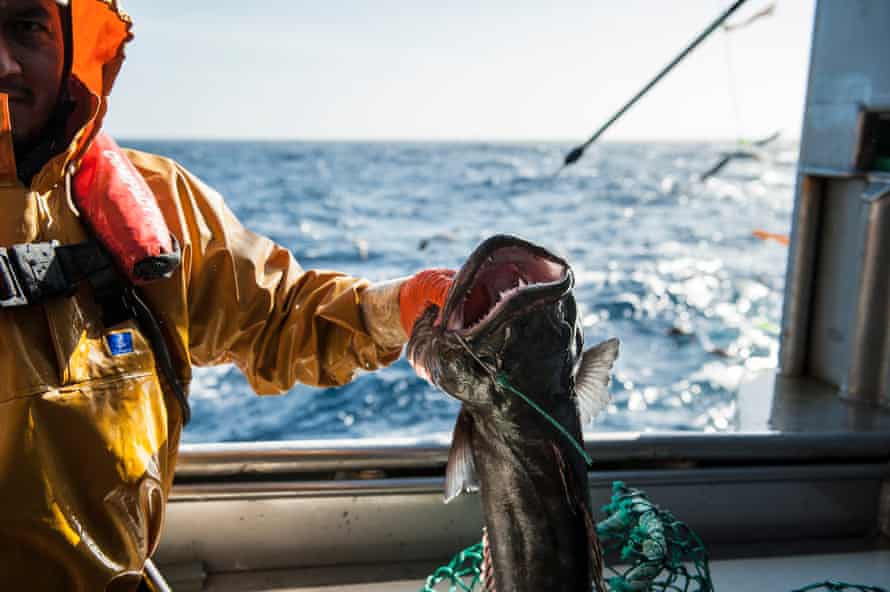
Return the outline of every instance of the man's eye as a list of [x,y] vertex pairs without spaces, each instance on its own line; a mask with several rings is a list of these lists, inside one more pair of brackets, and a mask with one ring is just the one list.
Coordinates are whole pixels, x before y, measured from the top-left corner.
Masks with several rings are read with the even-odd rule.
[[49,32],[49,29],[42,22],[27,20],[14,21],[13,26],[18,32],[28,34],[39,34]]

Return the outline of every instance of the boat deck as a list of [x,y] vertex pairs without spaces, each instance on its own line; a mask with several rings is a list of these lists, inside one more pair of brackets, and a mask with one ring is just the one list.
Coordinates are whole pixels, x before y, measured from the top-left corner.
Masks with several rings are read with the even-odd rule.
[[[811,381],[788,381],[768,375],[741,390],[738,400],[741,432],[725,434],[654,433],[636,434],[588,434],[586,445],[598,464],[590,476],[591,499],[596,509],[608,503],[616,480],[648,492],[650,499],[689,524],[706,543],[711,554],[715,585],[718,591],[770,590],[787,592],[828,579],[890,588],[890,544],[879,535],[890,536],[890,413],[841,401],[830,387]],[[443,473],[448,454],[448,442],[400,443],[379,441],[305,442],[194,446],[183,453],[166,515],[165,536],[155,560],[175,592],[274,592],[328,590],[363,592],[420,590],[426,577],[461,549],[478,540],[482,525],[479,496],[464,496],[448,505],[442,503]]]
[[[711,565],[715,589],[719,592],[761,592],[765,591],[786,592],[819,582],[828,580],[890,588],[890,550],[853,553],[727,560],[714,561]],[[344,592],[417,592],[423,587],[423,578],[405,579],[369,583],[293,586],[295,580],[317,577],[321,575],[286,571],[212,576],[207,582],[206,592]],[[356,571],[354,567],[344,571]],[[439,589],[446,590],[446,586],[442,585]]]

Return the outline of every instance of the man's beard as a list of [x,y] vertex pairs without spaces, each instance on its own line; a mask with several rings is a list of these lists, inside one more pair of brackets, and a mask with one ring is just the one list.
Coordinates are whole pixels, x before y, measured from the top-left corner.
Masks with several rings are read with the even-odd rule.
[[30,185],[32,179],[46,164],[53,157],[58,154],[67,146],[66,137],[67,123],[75,104],[67,97],[67,93],[62,93],[48,122],[40,132],[29,138],[18,137],[13,126],[13,143],[17,166],[17,173],[20,180],[26,185]]

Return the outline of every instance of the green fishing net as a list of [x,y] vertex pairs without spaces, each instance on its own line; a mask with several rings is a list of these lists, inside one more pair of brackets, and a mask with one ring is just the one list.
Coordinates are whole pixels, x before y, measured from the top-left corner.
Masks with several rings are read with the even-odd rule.
[[698,535],[671,514],[652,503],[642,491],[629,488],[620,482],[614,482],[611,502],[602,509],[608,517],[597,524],[597,532],[605,554],[617,552],[626,568],[606,567],[615,575],[607,580],[610,588],[615,592],[640,592],[650,590],[656,592],[712,592],[713,588],[709,568],[707,550]]
[[[652,503],[643,491],[630,488],[621,482],[614,482],[611,502],[602,509],[607,516],[597,524],[597,532],[607,558],[618,554],[621,567],[606,567],[613,575],[607,580],[611,592],[713,592],[707,549],[697,534],[667,511]],[[477,592],[481,586],[481,571],[483,556],[482,543],[478,543],[461,552],[447,565],[440,568],[428,578],[420,592]],[[792,592],[808,592],[820,590],[831,592],[890,592],[883,588],[828,581],[797,589]]]
[[480,542],[458,553],[448,565],[441,567],[427,579],[426,583],[420,592],[436,592],[440,583],[447,582],[449,592],[471,592],[475,590],[481,579],[481,569],[483,558],[483,544]]

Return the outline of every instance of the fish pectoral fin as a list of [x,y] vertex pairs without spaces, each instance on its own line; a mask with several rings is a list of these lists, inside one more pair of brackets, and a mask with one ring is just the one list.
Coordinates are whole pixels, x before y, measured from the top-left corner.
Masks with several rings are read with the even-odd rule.
[[479,485],[471,443],[474,426],[472,417],[467,410],[462,408],[454,428],[452,444],[449,455],[446,472],[444,498],[446,504],[457,498],[464,493],[474,493],[479,491]]
[[582,426],[586,425],[607,406],[610,399],[608,387],[612,368],[619,351],[619,340],[613,338],[597,345],[584,352],[575,378],[576,391],[581,422]]

